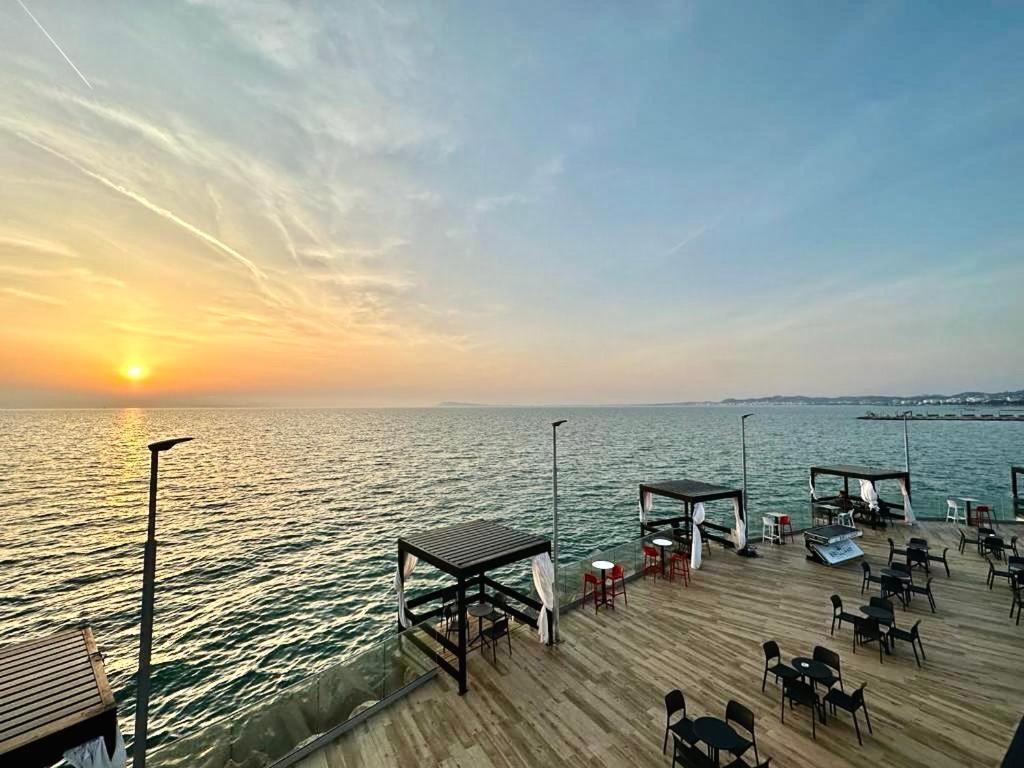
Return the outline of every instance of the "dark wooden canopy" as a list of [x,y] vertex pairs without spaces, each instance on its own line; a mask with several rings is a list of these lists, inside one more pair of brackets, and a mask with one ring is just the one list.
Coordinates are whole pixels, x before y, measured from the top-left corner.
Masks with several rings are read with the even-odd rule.
[[812,481],[818,475],[830,475],[853,479],[863,479],[873,482],[890,479],[906,479],[909,483],[909,473],[904,470],[881,469],[858,465],[831,465],[827,466],[814,466],[810,468]]
[[[740,519],[745,519],[742,490],[691,479],[667,480],[639,484],[639,489],[641,506],[645,492],[683,502],[683,514],[657,519],[651,518],[640,524],[640,536],[659,530],[661,526],[669,525],[675,529],[680,529],[683,536],[688,536],[691,529],[691,519],[695,504],[727,499],[735,500],[738,504]],[[712,529],[721,533],[710,533],[705,529],[703,535],[728,547],[733,547],[734,543],[728,535],[732,528],[705,521],[702,528]]]
[[399,538],[399,549],[412,553],[422,560],[458,578],[462,578],[486,572],[551,550],[551,541],[547,538],[519,531],[492,521],[476,520],[441,528],[419,532]]
[[[441,528],[423,531],[398,538],[398,568],[401,575],[407,556],[411,555],[456,578],[456,585],[428,592],[406,601],[406,618],[455,657],[455,664],[412,633],[407,635],[443,669],[458,681],[460,696],[468,690],[467,680],[468,632],[469,622],[467,592],[476,587],[480,602],[487,600],[487,589],[515,600],[522,608],[503,601],[502,610],[516,620],[536,628],[541,610],[546,610],[541,602],[515,589],[499,583],[488,577],[487,572],[552,550],[550,539],[514,529],[493,521],[474,520]],[[433,625],[431,620],[444,615],[444,604],[454,602],[460,619],[458,623],[458,643],[453,643]],[[413,609],[433,602],[435,607],[414,613]],[[547,625],[553,624],[549,612]]]

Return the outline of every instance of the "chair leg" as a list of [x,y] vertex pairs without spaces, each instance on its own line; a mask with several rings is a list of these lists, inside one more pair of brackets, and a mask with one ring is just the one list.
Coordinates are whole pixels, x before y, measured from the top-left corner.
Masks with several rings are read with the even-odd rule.
[[668,726],[666,726],[664,738],[663,743],[663,747],[662,754],[664,755],[666,751],[668,742],[669,730]]
[[863,744],[858,722],[856,711],[855,710],[852,714],[856,733],[858,740],[859,746]]
[[921,641],[920,637],[918,637],[917,642],[920,647],[922,659],[926,660],[926,656],[923,648],[923,644]]
[[781,698],[780,721],[784,724],[785,702],[785,690],[784,687]]
[[863,707],[867,724],[868,725],[869,733],[873,734],[873,730],[870,721],[870,719],[866,704],[864,704]]
[[837,617],[833,616],[830,634],[834,636],[836,623],[836,618]]
[[[762,685],[762,692],[766,691],[765,690],[768,671],[767,666],[766,667],[764,673]],[[1012,617],[1012,607],[1011,609],[1011,619]]]

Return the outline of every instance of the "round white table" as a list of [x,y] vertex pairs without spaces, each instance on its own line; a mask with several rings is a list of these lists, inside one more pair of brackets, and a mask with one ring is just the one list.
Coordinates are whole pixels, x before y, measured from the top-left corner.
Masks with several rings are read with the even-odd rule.
[[665,575],[666,563],[666,548],[672,546],[673,542],[670,540],[663,538],[654,538],[651,543],[659,547],[661,554],[661,572],[663,577]]
[[614,563],[606,560],[596,560],[592,562],[592,566],[601,572],[601,599],[599,605],[609,605],[606,589],[607,572],[614,567]]
[[960,501],[964,502],[965,506],[965,520],[967,525],[971,525],[971,504],[980,500],[973,497],[955,497]]

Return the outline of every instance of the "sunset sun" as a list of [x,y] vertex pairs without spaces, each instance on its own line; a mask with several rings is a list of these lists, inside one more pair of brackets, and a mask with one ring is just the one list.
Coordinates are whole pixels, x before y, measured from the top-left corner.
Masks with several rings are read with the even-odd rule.
[[121,373],[122,377],[129,381],[135,382],[139,382],[148,377],[148,369],[142,365],[133,363],[122,366]]

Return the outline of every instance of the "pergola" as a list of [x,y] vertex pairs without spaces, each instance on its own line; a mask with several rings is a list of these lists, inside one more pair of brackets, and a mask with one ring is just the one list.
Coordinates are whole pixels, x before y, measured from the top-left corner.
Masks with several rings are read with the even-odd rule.
[[[513,599],[535,612],[534,616],[507,603],[503,608],[510,616],[536,629],[541,611],[546,610],[541,602],[517,590],[497,582],[487,576],[487,572],[545,553],[550,557],[552,546],[548,538],[519,531],[492,521],[475,520],[400,537],[398,541],[398,572],[396,579],[399,595],[399,630],[416,624],[456,659],[454,665],[413,634],[409,637],[443,669],[458,681],[460,695],[467,691],[468,621],[466,610],[470,602],[468,596],[475,588],[482,601],[488,588]],[[457,584],[428,592],[405,601],[404,585],[417,561],[424,561],[455,578]],[[444,603],[455,599],[460,618],[457,644],[447,639],[429,620],[442,615]],[[411,610],[434,601],[440,601],[440,605],[419,613]],[[548,626],[552,625],[549,611]]]
[[[658,530],[660,526],[668,524],[675,528],[682,522],[685,530],[690,530],[691,519],[695,504],[727,499],[732,499],[737,526],[744,520],[743,495],[742,490],[730,488],[692,479],[681,479],[639,484],[641,516],[641,537]],[[653,507],[653,496],[667,497],[683,503],[683,514],[664,518],[650,519],[647,515]],[[708,533],[707,537],[730,547],[734,546],[733,540],[724,536]],[[703,527],[730,534],[733,529],[710,522],[704,522]]]
[[[844,492],[849,496],[849,483],[851,479],[868,481],[873,487],[878,482],[884,480],[895,480],[899,482],[904,493],[904,504],[891,503],[879,498],[878,502],[880,514],[901,519],[908,517],[906,513],[910,505],[910,493],[911,489],[909,472],[904,470],[881,469],[857,465],[847,465],[814,466],[810,467],[810,484],[813,494],[816,478],[821,475],[842,477]],[[816,500],[823,502],[837,500],[839,495],[826,497]],[[900,509],[902,514],[896,515],[890,512],[891,509]]]

